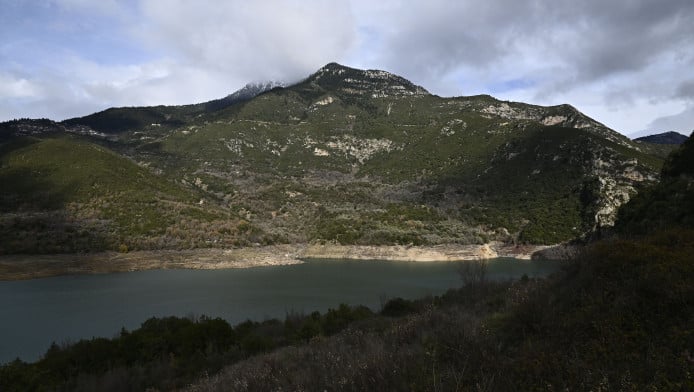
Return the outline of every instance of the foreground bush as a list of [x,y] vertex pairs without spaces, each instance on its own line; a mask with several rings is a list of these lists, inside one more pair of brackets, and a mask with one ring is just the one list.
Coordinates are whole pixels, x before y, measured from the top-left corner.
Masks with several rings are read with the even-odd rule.
[[30,364],[17,360],[0,367],[0,391],[58,390],[63,391],[97,390],[102,391],[143,390],[150,388],[172,389],[190,382],[204,374],[217,372],[225,365],[290,344],[298,344],[320,335],[326,336],[339,332],[352,322],[375,316],[366,306],[351,307],[343,304],[322,314],[315,312],[308,316],[292,314],[288,315],[284,323],[275,319],[259,322],[247,321],[232,328],[225,320],[203,317],[196,319],[169,317],[148,319],[136,330],[129,332],[123,329],[119,335],[111,339],[95,338],[61,346],[54,343],[38,362]]

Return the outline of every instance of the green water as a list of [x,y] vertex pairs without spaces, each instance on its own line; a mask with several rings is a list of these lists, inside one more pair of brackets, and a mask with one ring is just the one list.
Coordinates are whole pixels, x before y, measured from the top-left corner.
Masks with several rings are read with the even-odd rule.
[[[37,360],[53,342],[75,341],[83,338],[115,336],[121,328],[134,329],[148,318],[155,316],[175,316],[203,315],[223,318],[233,324],[249,319],[283,318],[287,312],[301,312],[324,311],[341,303],[366,305],[378,311],[384,299],[396,297],[412,298],[440,294],[451,288],[460,286],[460,279],[456,271],[459,264],[447,262],[417,263],[378,261],[313,260],[298,265],[219,270],[159,270],[112,274],[67,276],[14,282],[0,282],[0,364],[18,357],[27,361]],[[495,259],[489,262],[487,277],[496,280],[516,279],[525,274],[529,276],[544,276],[558,269],[560,262],[544,261],[520,261],[512,259]]]

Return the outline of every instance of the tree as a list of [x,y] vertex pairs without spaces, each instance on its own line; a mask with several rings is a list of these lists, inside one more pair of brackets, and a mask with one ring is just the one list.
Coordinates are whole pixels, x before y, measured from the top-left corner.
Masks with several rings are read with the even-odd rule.
[[474,291],[475,291],[482,287],[486,282],[487,262],[484,260],[478,259],[480,260],[463,261],[458,269],[458,273],[460,276],[464,287],[468,287]]

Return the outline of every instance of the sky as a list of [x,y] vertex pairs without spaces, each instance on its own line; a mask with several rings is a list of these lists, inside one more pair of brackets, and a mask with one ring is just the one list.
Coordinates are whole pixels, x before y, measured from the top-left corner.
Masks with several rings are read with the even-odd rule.
[[404,77],[440,96],[489,94],[499,99],[546,105],[567,103],[628,137],[671,130],[690,135],[694,127],[694,0],[419,0],[77,0],[0,0],[0,121],[27,117],[59,120],[86,115],[111,107],[198,103],[223,97],[251,82],[269,81],[296,82],[332,61],[356,68],[385,70]]

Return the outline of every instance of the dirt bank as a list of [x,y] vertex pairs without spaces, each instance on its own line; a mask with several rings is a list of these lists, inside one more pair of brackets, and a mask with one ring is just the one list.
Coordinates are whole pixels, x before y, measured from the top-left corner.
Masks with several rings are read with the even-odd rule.
[[329,244],[325,245],[308,245],[303,252],[302,258],[354,259],[359,260],[386,260],[420,262],[443,261],[456,261],[485,259],[501,257],[493,244],[477,245],[447,245],[425,246],[372,246],[338,245]]
[[297,264],[302,263],[301,259],[314,259],[323,258],[369,260],[387,260],[417,262],[474,260],[501,257],[513,257],[521,259],[530,259],[533,252],[547,247],[514,247],[493,243],[482,245],[392,246],[371,246],[319,245],[296,244],[234,249],[210,249],[147,251],[135,251],[127,253],[106,252],[83,254],[27,255],[10,255],[0,256],[0,280],[20,280],[72,274],[93,274],[158,269],[218,269]]
[[266,247],[231,249],[209,249],[149,251],[135,251],[126,253],[106,252],[83,254],[23,255],[12,255],[0,256],[0,280],[19,280],[71,274],[93,274],[158,269],[210,269],[243,268],[262,266],[296,264],[301,263],[296,252],[298,247],[291,245],[279,245]]

